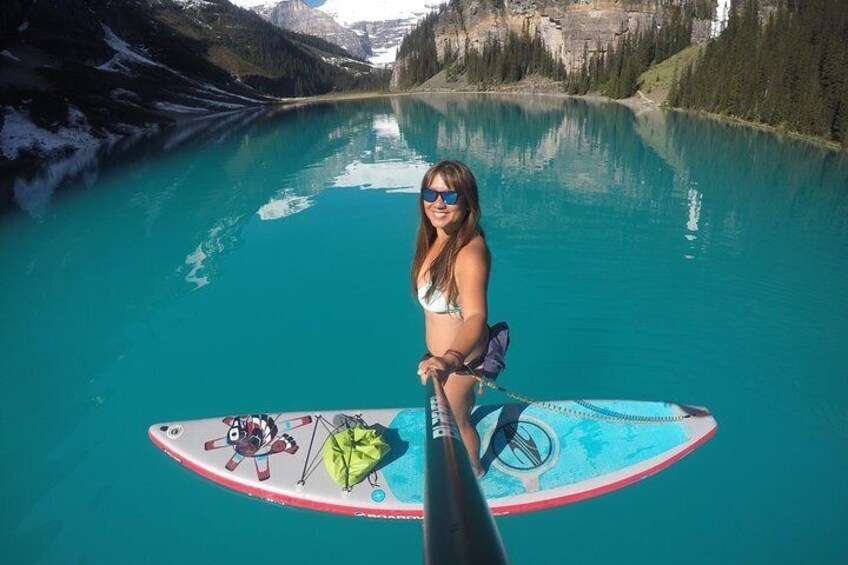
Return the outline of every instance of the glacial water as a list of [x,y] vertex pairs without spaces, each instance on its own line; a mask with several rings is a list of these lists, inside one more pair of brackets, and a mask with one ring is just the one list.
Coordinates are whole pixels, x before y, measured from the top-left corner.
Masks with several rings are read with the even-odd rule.
[[[623,106],[553,98],[438,95],[328,104],[195,123],[81,167],[75,180],[62,186],[49,175],[19,187],[0,217],[0,403],[3,417],[0,545],[3,563],[417,563],[422,559],[421,524],[348,518],[272,505],[212,485],[165,457],[145,436],[150,423],[248,412],[420,406],[424,398],[414,370],[423,346],[422,315],[410,292],[408,271],[417,219],[416,186],[428,165],[445,156],[465,160],[479,176],[485,227],[494,262],[490,290],[491,320],[509,320],[514,338],[502,384],[539,398],[665,399],[709,406],[721,426],[710,442],[658,475],[611,494],[556,509],[497,519],[513,563],[748,563],[835,562],[848,550],[848,227],[848,161],[847,156],[756,130],[673,113],[634,113]],[[484,403],[503,399],[487,392]]]

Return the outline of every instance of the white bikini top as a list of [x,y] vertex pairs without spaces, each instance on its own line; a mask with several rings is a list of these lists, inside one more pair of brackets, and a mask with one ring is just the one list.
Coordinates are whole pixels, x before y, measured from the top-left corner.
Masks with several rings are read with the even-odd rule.
[[448,314],[461,313],[461,307],[457,305],[448,305],[445,297],[442,292],[438,289],[434,291],[429,302],[425,297],[431,285],[429,279],[420,285],[417,292],[419,301],[423,308],[431,312],[439,314]]

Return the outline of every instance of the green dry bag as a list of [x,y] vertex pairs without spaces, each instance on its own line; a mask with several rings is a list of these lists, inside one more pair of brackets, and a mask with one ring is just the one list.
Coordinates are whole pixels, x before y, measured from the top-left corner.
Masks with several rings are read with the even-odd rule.
[[350,487],[364,479],[391,448],[375,430],[357,425],[351,428],[344,429],[336,433],[324,444],[323,453],[324,462],[330,476],[340,485],[344,487]]

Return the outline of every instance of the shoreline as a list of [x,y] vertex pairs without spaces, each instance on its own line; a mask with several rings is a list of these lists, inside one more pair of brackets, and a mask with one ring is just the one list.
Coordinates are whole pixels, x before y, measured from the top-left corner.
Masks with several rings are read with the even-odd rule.
[[848,153],[848,146],[843,147],[832,141],[820,137],[787,130],[777,126],[745,120],[740,118],[698,110],[670,107],[649,98],[639,91],[634,96],[623,99],[614,99],[596,93],[583,95],[573,95],[544,88],[539,90],[517,89],[502,89],[485,90],[463,89],[436,89],[378,92],[364,92],[360,93],[342,92],[299,98],[279,99],[271,104],[290,105],[305,105],[326,102],[338,102],[400,96],[407,96],[433,94],[474,94],[542,96],[566,99],[580,99],[592,102],[616,103],[627,107],[634,111],[647,110],[656,110],[676,112],[710,119],[732,125],[746,127],[775,134],[779,138],[786,138],[806,142],[825,149]]
[[832,141],[820,137],[784,129],[780,127],[758,122],[754,122],[731,116],[713,113],[704,111],[673,107],[662,107],[661,109],[709,119],[740,127],[744,127],[767,132],[774,134],[779,138],[788,138],[794,140],[810,143],[824,149],[834,150],[848,154],[848,146],[843,147]]

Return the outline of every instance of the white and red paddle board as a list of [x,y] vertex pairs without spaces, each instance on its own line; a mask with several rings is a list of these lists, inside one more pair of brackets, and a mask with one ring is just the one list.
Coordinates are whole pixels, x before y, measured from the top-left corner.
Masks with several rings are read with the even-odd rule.
[[[149,436],[156,445],[180,463],[204,477],[235,490],[278,503],[336,513],[379,518],[422,518],[423,510],[425,412],[420,408],[233,415],[219,418],[162,423],[149,427]],[[475,407],[472,417],[481,438],[481,458],[488,473],[479,482],[494,515],[524,512],[557,506],[596,496],[625,486],[665,468],[703,444],[716,431],[716,421],[704,410],[663,402],[616,401],[553,401],[562,411],[517,404],[485,404]],[[377,427],[392,448],[368,478],[349,489],[342,488],[330,477],[322,461],[323,445],[335,431],[357,424]]]

